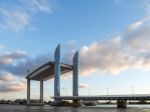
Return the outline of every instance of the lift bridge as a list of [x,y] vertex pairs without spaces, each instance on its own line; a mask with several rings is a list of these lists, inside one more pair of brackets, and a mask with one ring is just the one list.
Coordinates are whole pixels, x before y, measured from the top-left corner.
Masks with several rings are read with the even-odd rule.
[[[79,54],[78,50],[74,55],[73,60],[73,65],[69,65],[67,64],[61,63],[60,58],[60,43],[56,48],[54,56],[54,61],[49,62],[43,65],[27,75],[26,77],[27,81],[27,105],[31,105],[30,98],[30,81],[33,80],[40,81],[40,104],[43,104],[43,81],[45,81],[54,78],[54,97],[52,97],[54,100],[54,105],[58,106],[62,104],[61,102],[64,101],[68,100],[72,100],[73,101],[72,105],[81,103],[80,102],[80,101],[87,100],[113,100],[117,101],[117,107],[122,107],[122,108],[127,106],[127,101],[136,100],[136,101],[139,100],[145,101],[150,100],[150,96],[149,94],[145,94],[137,95],[136,94],[132,95],[110,95],[92,96],[79,96],[78,93],[78,85],[79,67]],[[60,96],[60,75],[71,71],[73,71],[73,95],[71,96]]]

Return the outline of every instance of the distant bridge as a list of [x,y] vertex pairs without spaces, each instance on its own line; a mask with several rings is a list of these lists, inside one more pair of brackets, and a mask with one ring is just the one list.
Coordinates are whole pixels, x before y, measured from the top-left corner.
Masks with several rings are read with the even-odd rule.
[[62,100],[150,100],[150,94],[135,94],[133,95],[107,95],[93,96],[65,96],[53,97],[51,98]]
[[94,101],[97,100],[113,100],[117,101],[117,107],[120,108],[126,108],[127,106],[127,101],[132,101],[130,100],[135,101],[145,101],[150,100],[150,94],[135,94],[133,95],[108,95],[92,96],[65,96],[51,97],[53,98],[61,101],[66,100],[81,101],[81,100],[84,101],[91,100],[89,101],[94,100]]

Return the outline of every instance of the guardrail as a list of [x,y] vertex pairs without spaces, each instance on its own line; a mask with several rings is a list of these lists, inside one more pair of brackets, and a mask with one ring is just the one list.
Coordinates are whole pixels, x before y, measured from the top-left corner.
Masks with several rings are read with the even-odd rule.
[[150,94],[135,94],[131,95],[106,95],[92,96],[65,96],[53,97],[51,97],[55,99],[68,100],[150,100]]

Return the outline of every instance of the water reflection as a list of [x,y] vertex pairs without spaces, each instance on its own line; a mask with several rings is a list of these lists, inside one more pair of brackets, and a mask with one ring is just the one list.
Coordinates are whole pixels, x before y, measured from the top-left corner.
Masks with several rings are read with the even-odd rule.
[[26,106],[26,111],[24,112],[29,112],[30,110],[30,106]]
[[59,112],[59,108],[58,107],[54,107],[53,110],[55,112]]
[[118,109],[115,107],[101,107],[103,106],[99,107],[77,107],[79,108],[71,107],[53,107],[48,105],[46,106],[29,106],[13,105],[0,105],[0,112],[150,112],[150,105],[147,106],[143,105],[145,106],[140,106],[136,107],[138,106],[131,107],[129,106],[128,108],[124,109]]
[[128,109],[116,109],[116,112],[130,112],[126,110]]
[[75,108],[73,107],[71,112],[80,112],[77,110],[81,110],[79,108]]
[[45,112],[42,110],[44,110],[43,106],[40,106],[39,111],[40,112]]

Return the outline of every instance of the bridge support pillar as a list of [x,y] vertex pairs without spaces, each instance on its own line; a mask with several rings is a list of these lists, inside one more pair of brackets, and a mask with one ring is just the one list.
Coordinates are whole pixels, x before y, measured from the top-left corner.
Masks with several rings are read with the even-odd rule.
[[27,104],[30,104],[30,79],[27,79]]
[[126,100],[117,100],[117,108],[126,108],[127,106]]
[[[56,97],[60,96],[60,76],[61,72],[60,59],[60,44],[59,44],[56,49],[55,52],[54,61],[55,59],[54,72],[54,97]],[[60,100],[56,99],[54,99],[54,103],[60,103]]]
[[[79,70],[78,72],[79,66],[79,52],[78,51],[74,54],[73,61],[73,96],[78,96],[78,80]],[[75,104],[79,103],[79,100],[73,100],[74,105]]]
[[43,104],[43,81],[40,81],[40,103]]

